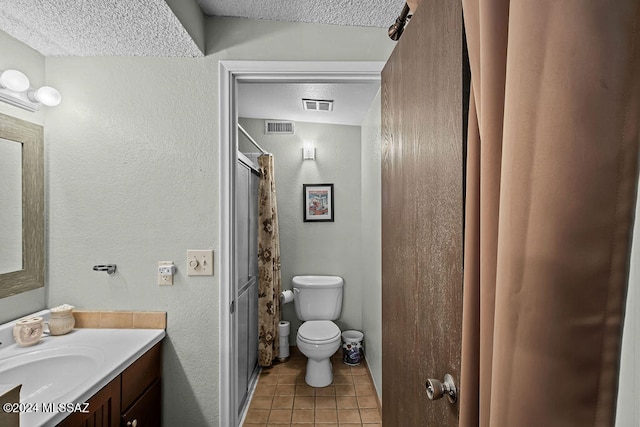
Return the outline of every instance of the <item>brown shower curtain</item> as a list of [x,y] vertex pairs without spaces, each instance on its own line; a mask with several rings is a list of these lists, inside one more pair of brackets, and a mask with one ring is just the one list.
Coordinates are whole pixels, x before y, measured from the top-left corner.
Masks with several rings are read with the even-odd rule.
[[261,173],[258,192],[258,303],[259,353],[258,362],[261,367],[271,366],[273,361],[279,354],[279,333],[281,281],[279,236],[274,171],[274,160],[272,155],[268,154],[258,157],[259,168]]
[[611,426],[614,420],[621,335],[636,192],[640,109],[639,1],[548,0],[544,1],[462,0],[472,76],[472,88],[469,126],[465,237],[464,302],[460,426],[524,427],[529,426]]

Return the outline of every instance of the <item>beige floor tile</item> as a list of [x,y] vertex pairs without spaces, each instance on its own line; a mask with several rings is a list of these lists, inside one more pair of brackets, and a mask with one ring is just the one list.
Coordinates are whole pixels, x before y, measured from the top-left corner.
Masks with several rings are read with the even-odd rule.
[[287,409],[291,410],[293,408],[294,396],[281,396],[277,395],[275,396],[274,396],[272,404],[271,409]]
[[291,396],[295,395],[296,390],[296,386],[293,384],[277,384],[275,388],[275,395],[291,395]]
[[271,409],[273,398],[272,396],[253,396],[251,400],[249,408],[252,409]]
[[265,423],[268,421],[270,410],[256,409],[249,409],[249,410],[245,419],[245,423]]
[[256,396],[273,396],[275,393],[276,385],[274,384],[261,384],[260,381],[256,387],[254,394]]
[[295,388],[295,395],[298,396],[315,396],[316,392],[316,389],[305,384],[303,385],[296,385]]
[[331,396],[316,396],[315,401],[315,408],[316,410],[323,409],[336,409],[336,398]]
[[307,359],[302,357],[295,357],[297,358],[292,358],[287,364],[287,365],[297,367],[305,367],[307,363]]
[[351,374],[345,371],[339,371],[335,373],[334,374],[334,379],[333,384],[336,385],[352,385],[353,383],[353,378]]
[[336,396],[336,401],[338,410],[339,409],[357,409],[358,407],[358,403],[355,396]]
[[296,382],[297,374],[280,374],[277,380],[277,384],[296,384]]
[[356,384],[355,387],[356,391],[356,395],[361,396],[374,396],[375,394],[373,386],[369,384]]
[[350,368],[351,372],[351,374],[355,376],[360,375],[367,375],[367,371],[365,366],[362,363],[361,365],[355,366]]
[[277,375],[280,371],[281,365],[279,364],[275,364],[270,367],[266,367],[262,368],[262,374],[269,373]]
[[325,410],[321,410],[315,409],[315,424],[324,423],[338,423],[337,416],[337,409],[330,410],[330,409]]
[[313,409],[306,409],[296,410],[294,408],[291,421],[293,425],[294,424],[309,423],[314,424],[315,414]]
[[336,385],[335,388],[336,396],[354,396],[357,394],[353,385]]
[[274,423],[290,423],[292,416],[292,410],[276,409],[271,409],[268,421],[269,424]]
[[329,385],[329,386],[321,388],[316,388],[316,392],[315,395],[318,396],[335,396],[335,386],[331,385]]
[[371,384],[371,381],[368,375],[353,375],[352,377],[354,385],[355,384]]
[[270,372],[269,373],[263,374],[260,375],[258,381],[259,384],[276,384],[278,380],[279,376]]
[[339,409],[338,412],[338,420],[340,424],[345,423],[361,423],[360,415],[359,411],[355,409]]
[[379,411],[376,409],[360,409],[360,415],[363,423],[381,423],[381,419]]
[[287,374],[298,374],[305,369],[305,368],[306,367],[295,364],[295,365],[284,364],[280,369],[280,375]]
[[289,361],[276,364],[272,367],[262,371],[243,426],[248,427],[284,426],[297,427],[338,427],[338,422],[340,427],[381,427],[381,419],[374,388],[365,363],[354,367],[343,364],[339,352],[331,358],[334,368],[334,381],[330,386],[319,388],[310,387],[305,383],[306,357],[292,357]]
[[314,409],[315,407],[315,398],[312,396],[302,396],[296,395],[294,399],[294,407],[293,405],[294,410],[297,409]]
[[334,372],[342,372],[342,371],[351,373],[350,368],[348,365],[346,365],[340,361],[335,361],[332,363]]
[[358,396],[357,399],[358,406],[359,408],[370,409],[377,409],[377,400],[375,396]]

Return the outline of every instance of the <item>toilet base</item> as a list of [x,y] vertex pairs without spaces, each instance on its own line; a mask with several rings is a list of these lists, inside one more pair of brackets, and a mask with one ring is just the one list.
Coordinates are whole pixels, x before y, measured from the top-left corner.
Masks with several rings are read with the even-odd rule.
[[332,365],[329,357],[320,361],[308,359],[306,369],[305,382],[312,387],[325,387],[329,385],[333,382],[333,378]]

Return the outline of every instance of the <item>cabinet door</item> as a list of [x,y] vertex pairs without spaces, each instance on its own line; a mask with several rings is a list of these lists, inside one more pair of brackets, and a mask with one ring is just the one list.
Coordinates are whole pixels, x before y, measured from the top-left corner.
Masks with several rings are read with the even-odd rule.
[[159,409],[161,406],[161,383],[159,378],[153,384],[131,407],[126,413],[122,415],[122,427],[157,427],[161,425],[161,412]]
[[118,376],[88,400],[89,405],[88,409],[89,413],[76,412],[71,414],[60,423],[57,427],[118,427],[120,420],[120,399],[121,377]]

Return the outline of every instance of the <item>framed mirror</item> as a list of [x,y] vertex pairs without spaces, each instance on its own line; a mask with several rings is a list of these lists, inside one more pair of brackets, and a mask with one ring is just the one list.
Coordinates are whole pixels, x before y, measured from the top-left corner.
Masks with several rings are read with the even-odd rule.
[[41,126],[5,115],[0,113],[0,247],[0,299],[44,286],[44,179],[43,130]]

